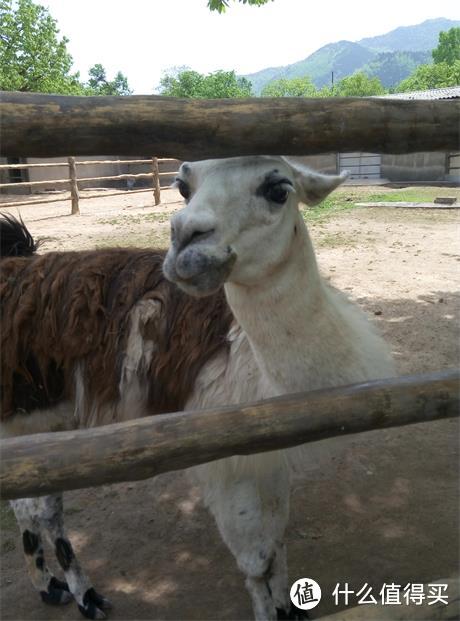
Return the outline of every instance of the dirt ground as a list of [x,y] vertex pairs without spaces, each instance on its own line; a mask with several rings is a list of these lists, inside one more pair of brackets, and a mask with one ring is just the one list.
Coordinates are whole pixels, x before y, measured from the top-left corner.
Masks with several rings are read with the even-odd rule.
[[[336,584],[348,582],[354,591],[369,583],[377,593],[385,582],[400,584],[430,582],[458,572],[458,426],[454,419],[321,442],[312,447],[312,466],[293,490],[291,516],[287,537],[291,579],[313,577],[323,588],[322,602],[311,613],[312,619],[337,611],[331,594]],[[251,605],[239,571],[185,474],[179,471],[147,481],[68,493],[66,497],[66,519],[73,546],[97,587],[115,606],[109,617],[114,620],[251,619]],[[323,274],[365,309],[391,344],[400,373],[418,373],[458,366],[459,252],[459,212],[454,210],[442,211],[358,208],[315,220],[310,226]],[[149,193],[82,202],[82,216],[63,215],[70,211],[69,202],[19,208],[33,235],[45,238],[41,250],[89,248],[93,246],[167,244],[168,214],[181,205],[175,189],[161,193],[166,203],[154,208]],[[80,617],[75,605],[59,608],[45,607],[31,587],[25,571],[17,529],[7,506],[2,508],[1,615],[2,620],[71,620]]]

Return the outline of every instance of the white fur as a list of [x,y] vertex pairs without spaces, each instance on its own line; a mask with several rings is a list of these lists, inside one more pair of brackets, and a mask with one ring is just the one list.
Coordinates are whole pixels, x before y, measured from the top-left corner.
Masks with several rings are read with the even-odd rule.
[[[145,336],[145,328],[148,323],[153,331],[153,326],[158,330],[161,326],[161,302],[150,299],[138,302],[130,312],[128,337],[121,368],[119,387],[119,400],[102,406],[89,400],[85,388],[85,367],[83,362],[76,365],[74,374],[75,388],[75,418],[78,422],[78,427],[89,427],[96,426],[129,420],[147,415],[147,400],[149,388],[149,379],[148,375],[151,361],[157,347],[155,340],[150,336]],[[31,418],[37,417],[36,412]]]
[[64,401],[52,407],[34,411],[32,415],[28,412],[22,412],[18,410],[13,417],[8,418],[0,424],[0,439],[5,439],[17,436],[39,433],[70,430],[76,428],[77,424],[73,414],[73,404],[69,401]]
[[[238,259],[225,283],[226,296],[238,324],[229,332],[230,355],[219,354],[202,369],[185,409],[193,409],[254,401],[287,393],[323,388],[391,376],[395,372],[388,350],[363,313],[338,292],[330,288],[320,276],[308,232],[298,208],[299,199],[316,204],[344,179],[339,177],[328,177],[293,166],[284,158],[237,158],[226,161],[189,164],[186,179],[193,191],[189,204],[175,219],[175,225],[191,231],[215,230],[215,234],[200,247],[211,256],[222,254],[222,248],[231,247]],[[308,455],[308,446],[301,450],[287,450],[249,456],[238,456],[194,468],[192,472],[203,487],[205,501],[214,515],[221,534],[246,576],[256,619],[275,619],[277,608],[289,609],[284,534],[289,512],[289,484],[292,462],[297,463],[302,452]],[[264,175],[275,167],[292,180],[295,188],[282,209],[273,213],[254,194]],[[183,287],[193,293],[189,281]]]

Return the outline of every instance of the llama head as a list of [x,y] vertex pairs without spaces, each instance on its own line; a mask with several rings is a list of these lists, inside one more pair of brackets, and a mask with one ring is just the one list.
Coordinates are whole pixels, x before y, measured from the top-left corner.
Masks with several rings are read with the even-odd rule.
[[293,240],[298,228],[304,226],[298,207],[299,201],[313,206],[323,199],[346,178],[345,174],[334,176],[320,174],[281,157],[263,156],[251,156],[216,160],[209,160],[182,164],[175,183],[186,202],[186,207],[173,216],[171,222],[171,244],[163,266],[165,276],[191,295],[202,296],[211,294],[227,281],[248,286],[259,283],[279,265],[289,259],[294,247]]

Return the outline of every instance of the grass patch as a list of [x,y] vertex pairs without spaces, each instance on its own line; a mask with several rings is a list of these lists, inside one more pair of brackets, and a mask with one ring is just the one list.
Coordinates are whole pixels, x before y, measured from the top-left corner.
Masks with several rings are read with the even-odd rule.
[[99,219],[97,224],[105,224],[114,226],[137,225],[142,224],[147,222],[164,223],[168,223],[170,218],[170,214],[152,213],[154,214],[136,215],[129,215],[106,219]]
[[66,515],[70,515],[77,514],[83,511],[83,508],[73,506],[69,506],[64,508],[64,512]]
[[1,549],[1,553],[3,554],[7,553],[16,549],[16,542],[12,539],[7,539],[2,542]]
[[353,209],[358,199],[353,198],[355,193],[351,192],[346,194],[342,193],[336,193],[329,196],[317,206],[313,207],[301,207],[301,212],[303,217],[306,222],[316,222],[321,221],[341,212]]
[[332,234],[326,234],[321,237],[317,240],[317,247],[327,248],[350,247],[357,247],[358,243],[356,237],[340,233],[336,233]]
[[460,191],[455,188],[429,187],[410,187],[399,189],[395,189],[383,187],[377,191],[375,186],[349,186],[341,186],[317,206],[313,207],[300,207],[304,220],[308,223],[315,223],[323,221],[335,215],[356,208],[356,203],[365,202],[433,202],[436,197],[444,197],[449,196],[456,197],[460,202]]
[[0,504],[0,529],[2,532],[6,530],[16,530],[17,526],[16,521],[13,510],[7,501],[2,501]]
[[409,188],[397,189],[388,189],[383,192],[373,193],[369,195],[366,201],[373,202],[434,202],[434,199],[438,197],[445,197],[449,196],[456,197],[460,201],[460,192],[454,188],[422,187],[424,188],[408,187]]
[[121,248],[148,248],[165,249],[169,247],[170,238],[168,229],[163,234],[160,232],[146,232],[145,234],[129,231],[122,235],[110,234],[110,235],[98,238],[95,244],[95,249],[103,249],[120,247]]

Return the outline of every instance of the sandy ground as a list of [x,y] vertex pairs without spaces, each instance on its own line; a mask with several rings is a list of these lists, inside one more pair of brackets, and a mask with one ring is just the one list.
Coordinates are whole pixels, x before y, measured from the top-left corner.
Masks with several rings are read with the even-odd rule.
[[[378,592],[384,583],[428,582],[454,574],[458,569],[458,425],[450,420],[317,443],[312,449],[312,466],[293,491],[291,518],[287,536],[291,578],[313,577],[323,588],[323,602],[310,614],[314,618],[337,611],[331,594],[337,582],[358,590],[367,582]],[[115,605],[110,617],[114,620],[193,619],[251,619],[251,607],[241,576],[207,512],[201,507],[198,491],[189,484],[184,473],[173,473],[144,482],[110,486],[66,494],[66,520],[73,545],[96,585]],[[313,222],[310,227],[323,274],[366,310],[390,342],[400,373],[416,373],[458,366],[459,254],[459,212],[382,209],[355,209]],[[68,216],[69,204],[21,207],[21,214],[35,236],[45,238],[42,250],[167,243],[168,214],[179,206],[176,190],[161,193],[167,204],[154,208],[150,194],[82,201],[82,216]],[[75,606],[48,608],[35,594],[26,575],[17,530],[8,508],[2,507],[1,618],[5,620],[71,620],[80,616]]]

